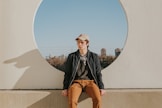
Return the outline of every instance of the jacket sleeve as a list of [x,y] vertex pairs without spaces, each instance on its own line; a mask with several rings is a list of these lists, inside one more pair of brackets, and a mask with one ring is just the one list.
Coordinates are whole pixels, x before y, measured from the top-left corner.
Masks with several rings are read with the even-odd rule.
[[100,61],[98,55],[96,55],[96,62],[95,60],[96,64],[95,62],[96,68],[96,74],[99,88],[102,89],[104,89],[104,85],[102,79],[101,66]]
[[64,74],[65,72],[64,76],[63,85],[63,89],[68,89],[70,79],[71,71],[71,64],[72,66],[71,56],[69,55],[65,63],[65,69]]

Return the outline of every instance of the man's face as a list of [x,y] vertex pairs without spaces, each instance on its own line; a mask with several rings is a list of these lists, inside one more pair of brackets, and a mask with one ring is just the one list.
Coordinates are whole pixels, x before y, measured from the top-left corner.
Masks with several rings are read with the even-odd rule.
[[77,40],[77,43],[78,49],[83,50],[83,49],[87,49],[88,43],[87,41],[79,40]]

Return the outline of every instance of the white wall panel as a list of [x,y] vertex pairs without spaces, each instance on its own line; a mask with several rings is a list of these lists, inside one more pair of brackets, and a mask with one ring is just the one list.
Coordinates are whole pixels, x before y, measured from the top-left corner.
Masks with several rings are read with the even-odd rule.
[[[0,0],[0,89],[41,89],[58,88],[62,88],[63,73],[54,68],[48,64],[40,54],[35,43],[33,29],[33,25],[35,14],[39,6],[42,1],[40,0]],[[112,65],[107,68],[103,70],[103,77],[106,88],[161,88],[162,86],[162,78],[161,80],[162,72],[162,67],[161,63],[162,59],[162,52],[161,48],[162,38],[162,20],[161,22],[162,16],[161,9],[162,11],[162,0],[120,0],[121,3],[126,13],[127,18],[128,22],[128,37],[123,51],[116,61]]]

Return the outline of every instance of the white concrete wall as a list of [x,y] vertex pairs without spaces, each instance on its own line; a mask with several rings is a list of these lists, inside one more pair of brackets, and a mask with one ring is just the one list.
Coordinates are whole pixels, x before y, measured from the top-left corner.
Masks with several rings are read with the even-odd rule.
[[162,52],[161,48],[162,40],[162,23],[161,18],[162,20],[162,14],[160,10],[162,9],[162,1],[160,0],[121,0],[121,4],[122,3],[126,13],[128,21],[128,37],[125,45],[124,50],[117,60],[112,64],[110,68],[104,71],[104,77],[106,84],[107,87],[116,88],[116,87],[123,88],[161,88],[162,86],[162,78],[161,80],[162,72]]
[[[50,66],[41,56],[37,48],[34,38],[33,27],[35,14],[42,0],[0,0],[0,89],[41,89],[58,88],[62,88],[63,73],[56,69]],[[162,67],[161,63],[162,59],[162,52],[161,48],[162,38],[162,20],[162,12],[161,14],[162,6],[162,0],[119,0],[123,6],[127,16],[128,22],[128,37],[123,51],[116,61],[109,67],[103,70],[103,78],[106,88],[162,88]]]

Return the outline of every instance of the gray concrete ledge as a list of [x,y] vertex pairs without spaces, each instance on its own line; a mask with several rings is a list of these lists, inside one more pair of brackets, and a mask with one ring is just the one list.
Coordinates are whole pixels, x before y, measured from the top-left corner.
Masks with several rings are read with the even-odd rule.
[[[61,95],[61,90],[0,90],[0,108],[67,108],[67,98],[62,96]],[[162,99],[162,89],[108,89],[106,94],[102,97],[103,102],[102,103],[103,108],[162,108],[162,103],[161,105]],[[91,98],[88,98],[88,97],[84,92],[81,96],[81,97],[79,100],[78,108],[92,108],[92,103]]]

